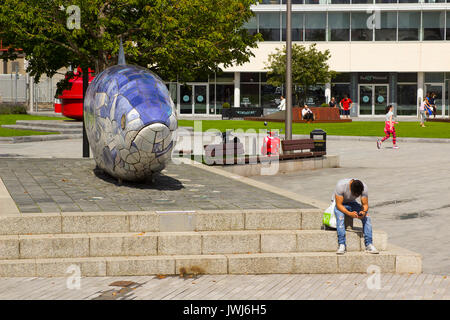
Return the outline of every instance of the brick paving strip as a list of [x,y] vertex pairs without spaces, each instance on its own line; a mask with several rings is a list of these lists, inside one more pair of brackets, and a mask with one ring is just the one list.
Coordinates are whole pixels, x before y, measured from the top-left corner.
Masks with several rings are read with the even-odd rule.
[[[161,278],[153,276],[107,277],[96,277],[80,278],[80,289],[68,289],[66,285],[67,278],[0,278],[0,300],[11,299],[17,300],[28,299],[50,300],[54,299],[69,300],[75,299],[88,300],[103,298],[120,300],[125,299],[146,299],[203,300],[209,299],[226,300],[237,300],[244,299],[267,300],[281,299],[285,300],[312,299],[353,299],[357,300],[372,299],[378,300],[419,299],[450,300],[450,280],[447,276],[426,274],[416,275],[403,275],[381,274],[381,289],[368,289],[366,282],[369,276],[365,274],[315,275],[303,274],[289,275],[272,274],[274,275],[206,275],[190,278],[176,276]],[[122,287],[109,286],[116,281],[131,281],[135,283],[125,295],[121,294]],[[283,291],[280,284],[288,286],[288,292]],[[246,289],[251,286],[251,290]]]

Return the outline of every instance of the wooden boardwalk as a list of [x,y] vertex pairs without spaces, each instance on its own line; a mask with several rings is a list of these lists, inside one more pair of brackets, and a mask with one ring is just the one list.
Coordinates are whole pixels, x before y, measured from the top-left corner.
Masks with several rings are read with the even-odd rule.
[[[362,274],[297,275],[281,274],[272,275],[207,275],[189,278],[176,276],[160,278],[152,276],[135,277],[103,277],[81,278],[79,289],[67,289],[67,278],[0,278],[0,299],[10,299],[77,300],[81,299],[94,300],[112,300],[135,299],[164,300],[294,300],[312,299],[363,300],[417,299],[450,300],[450,280],[447,276],[427,274],[416,274],[406,275],[384,274],[379,275],[379,289],[373,287],[369,278],[374,275]],[[110,286],[117,281],[131,281],[128,287]]]

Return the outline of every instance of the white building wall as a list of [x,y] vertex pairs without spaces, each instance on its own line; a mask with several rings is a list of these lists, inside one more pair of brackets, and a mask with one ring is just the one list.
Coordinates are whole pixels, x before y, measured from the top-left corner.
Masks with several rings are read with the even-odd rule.
[[[331,56],[329,63],[332,70],[340,72],[437,72],[450,71],[450,60],[447,53],[450,52],[450,42],[441,41],[411,42],[362,42],[317,42],[317,48],[322,51],[329,49]],[[268,55],[276,52],[276,48],[282,48],[285,43],[277,42],[260,42],[257,49],[252,49],[255,56],[251,58],[249,62],[240,66],[234,66],[223,69],[227,72],[263,72],[267,71]],[[312,43],[304,42],[299,42],[298,44],[308,45]]]

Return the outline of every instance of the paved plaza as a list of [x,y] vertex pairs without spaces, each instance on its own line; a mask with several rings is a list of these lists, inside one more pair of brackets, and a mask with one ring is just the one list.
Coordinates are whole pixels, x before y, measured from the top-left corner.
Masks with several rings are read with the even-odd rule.
[[55,278],[51,279],[33,278],[0,278],[0,299],[34,299],[51,300],[56,299],[67,300],[71,299],[90,300],[123,300],[127,299],[139,300],[143,299],[166,300],[271,300],[324,299],[352,300],[393,299],[450,299],[450,278],[445,276],[425,274],[404,275],[382,274],[376,280],[365,274],[314,275],[302,274],[289,275],[274,274],[272,275],[206,275],[195,277],[182,277],[178,276],[162,277],[153,276],[139,277],[103,277],[81,278],[79,282],[69,282],[68,288],[68,278]]
[[[244,179],[250,189],[253,180],[255,186],[262,182],[279,190],[297,194],[300,200],[308,198],[324,203],[330,200],[336,181],[341,178],[358,177],[369,185],[369,201],[375,229],[387,231],[390,242],[422,254],[423,258],[423,275],[401,275],[381,274],[381,289],[368,289],[367,282],[370,276],[366,274],[316,275],[250,275],[246,276],[226,275],[207,275],[194,278],[167,277],[163,279],[156,277],[82,278],[80,290],[67,289],[66,278],[43,279],[39,278],[0,278],[0,286],[5,289],[0,294],[0,299],[298,299],[450,299],[448,274],[450,274],[450,239],[449,234],[450,182],[450,145],[446,143],[414,142],[410,141],[402,143],[399,150],[392,150],[390,141],[384,144],[382,150],[377,150],[374,141],[356,141],[330,139],[327,144],[328,153],[340,155],[340,168],[314,170]],[[81,150],[81,140],[58,141],[28,143],[13,145],[0,145],[1,163],[34,161],[30,157],[80,158]],[[181,182],[185,189],[199,189],[199,182],[194,180]],[[133,281],[129,287],[116,287],[109,285],[116,281]],[[91,163],[89,169],[92,173],[93,163],[89,160],[71,160],[77,163]],[[115,182],[98,179],[112,188],[116,187]],[[168,174],[180,174],[172,170],[169,165]],[[22,157],[13,160],[11,156]],[[202,175],[209,173],[202,170]]]
[[20,212],[25,213],[79,212],[118,211],[150,211],[194,210],[223,209],[221,210],[245,209],[313,208],[312,206],[271,193],[240,182],[235,179],[231,179],[208,172],[190,165],[170,163],[161,174],[155,175],[154,182],[133,183],[125,182],[120,186],[116,179],[96,170],[94,159],[0,159],[0,177],[18,207]]

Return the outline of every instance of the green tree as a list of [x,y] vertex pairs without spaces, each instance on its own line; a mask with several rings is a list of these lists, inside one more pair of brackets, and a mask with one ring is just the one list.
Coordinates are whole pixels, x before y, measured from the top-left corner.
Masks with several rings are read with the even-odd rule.
[[[330,55],[329,49],[322,52],[316,49],[316,44],[309,45],[309,49],[302,45],[293,44],[292,49],[292,80],[294,84],[300,86],[300,90],[294,90],[297,104],[303,104],[306,99],[307,88],[312,85],[328,83],[337,73],[329,69],[328,62]],[[266,65],[267,71],[268,83],[275,86],[280,86],[285,83],[286,75],[286,46],[281,49],[277,48],[275,53],[269,55],[268,63]]]
[[[248,62],[252,55],[251,48],[257,47],[257,41],[261,40],[260,35],[250,35],[241,27],[254,15],[250,8],[258,0],[110,0],[0,0],[0,36],[8,43],[22,49],[29,63],[28,70],[37,82],[42,74],[53,76],[61,67],[76,66],[89,67],[99,72],[116,63],[120,39],[123,39],[127,62],[147,67],[167,81],[179,80],[184,81],[191,80],[201,74],[212,73],[222,67]],[[73,4],[80,8],[80,28],[68,29],[67,21],[73,19],[72,12],[66,9]],[[13,59],[17,53],[12,50],[1,53],[0,58]]]

